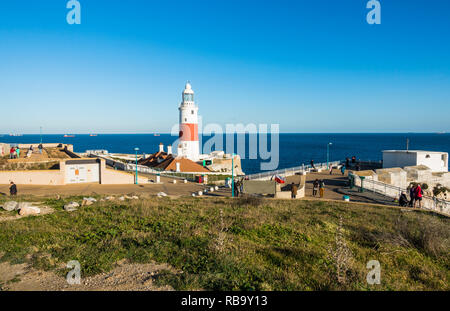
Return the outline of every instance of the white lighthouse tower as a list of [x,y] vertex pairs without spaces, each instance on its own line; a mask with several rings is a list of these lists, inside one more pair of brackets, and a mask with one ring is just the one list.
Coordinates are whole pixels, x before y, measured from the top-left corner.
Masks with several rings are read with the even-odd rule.
[[199,157],[199,149],[198,126],[198,107],[195,106],[194,99],[194,93],[189,82],[187,82],[184,90],[182,94],[182,102],[179,108],[180,115],[179,124],[179,137],[178,156],[182,156],[187,158],[193,161],[198,161]]

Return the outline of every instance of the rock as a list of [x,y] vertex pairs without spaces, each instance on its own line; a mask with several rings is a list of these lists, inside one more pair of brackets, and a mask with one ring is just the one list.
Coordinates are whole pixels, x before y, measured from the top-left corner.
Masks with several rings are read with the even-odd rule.
[[123,196],[122,196],[117,199],[120,201],[125,201],[125,197]]
[[167,195],[167,194],[163,192],[160,192],[156,195],[159,197],[166,197]]
[[198,196],[202,196],[203,194],[203,192],[202,191],[198,191]]
[[83,198],[82,204],[80,205],[84,206],[88,206],[93,204],[98,201],[94,198],[90,197],[88,198]]
[[216,186],[214,187],[216,191],[219,190],[219,186]]
[[17,209],[18,209],[19,203],[18,203],[15,201],[8,201],[10,202],[6,202],[2,207],[4,210],[9,211],[13,211]]
[[191,194],[193,198],[194,197],[197,195],[194,193]]
[[67,212],[76,211],[77,209],[77,207],[81,206],[76,202],[71,202],[65,205],[64,206],[64,210],[69,211]]
[[215,188],[214,190],[214,187],[210,187],[209,191],[212,192],[214,192]]
[[23,216],[30,215],[35,215],[40,214],[40,208],[33,206],[25,206],[19,210],[19,215]]
[[139,197],[137,196],[132,196],[131,199],[138,200],[139,200]]
[[106,202],[107,201],[111,201],[115,200],[115,197],[113,196],[109,196],[105,197]]
[[32,206],[32,204],[28,202],[19,202],[17,208],[16,206],[16,210],[19,210],[26,207]]

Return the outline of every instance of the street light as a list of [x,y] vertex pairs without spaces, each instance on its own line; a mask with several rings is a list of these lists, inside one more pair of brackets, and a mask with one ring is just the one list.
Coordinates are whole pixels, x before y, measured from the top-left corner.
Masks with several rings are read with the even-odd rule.
[[329,148],[332,144],[330,141],[327,145],[327,169],[329,169]]
[[136,156],[136,167],[135,180],[135,184],[138,184],[138,166],[137,157],[137,153],[139,150],[139,148],[135,147],[137,148],[134,148]]

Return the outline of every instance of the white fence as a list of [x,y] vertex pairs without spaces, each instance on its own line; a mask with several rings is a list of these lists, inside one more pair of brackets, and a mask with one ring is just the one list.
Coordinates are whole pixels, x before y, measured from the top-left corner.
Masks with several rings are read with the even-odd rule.
[[[365,178],[362,184],[363,189],[394,199],[399,198],[402,192],[409,195],[409,190],[405,189],[381,182],[370,179]],[[423,196],[422,203],[421,201],[422,208],[442,213],[450,216],[450,201],[447,201],[433,197],[427,196]],[[361,187],[361,178],[358,176],[353,174],[355,182],[355,186]]]
[[[310,165],[303,165],[301,166],[289,168],[283,169],[248,175],[245,176],[250,180],[256,180],[269,179],[273,177],[274,176],[281,176],[285,177],[294,175],[298,173],[300,173],[307,172],[314,168]],[[313,166],[317,169],[326,169],[327,167],[327,163],[320,163]],[[333,161],[335,162],[329,162],[328,165],[332,166],[336,166],[340,164],[342,162],[338,161]]]

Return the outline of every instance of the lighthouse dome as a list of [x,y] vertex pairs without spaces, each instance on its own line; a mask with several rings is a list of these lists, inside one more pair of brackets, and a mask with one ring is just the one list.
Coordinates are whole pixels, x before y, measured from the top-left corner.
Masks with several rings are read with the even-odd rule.
[[191,85],[188,81],[185,86],[185,88],[183,92],[183,94],[194,94],[193,90],[192,89]]

